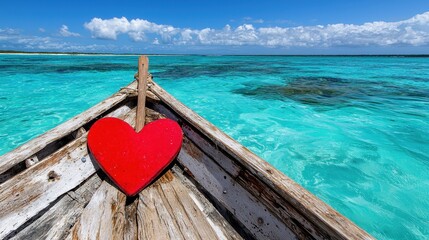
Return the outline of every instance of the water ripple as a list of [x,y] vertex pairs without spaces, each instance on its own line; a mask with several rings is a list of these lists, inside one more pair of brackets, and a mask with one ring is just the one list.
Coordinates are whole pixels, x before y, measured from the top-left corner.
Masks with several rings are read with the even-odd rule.
[[[429,150],[429,63],[428,58],[366,57],[221,56],[217,57],[190,56],[151,57],[151,69],[156,81],[177,98],[313,193],[377,238],[382,239],[429,239]],[[95,104],[129,82],[135,71],[137,57],[0,56],[0,149],[4,152],[26,141]]]

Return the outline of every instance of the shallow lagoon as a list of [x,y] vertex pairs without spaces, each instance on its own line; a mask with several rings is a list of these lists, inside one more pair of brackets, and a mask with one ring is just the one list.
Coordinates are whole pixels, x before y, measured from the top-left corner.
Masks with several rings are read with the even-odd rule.
[[[397,57],[334,57],[236,56],[152,56],[150,68],[155,80],[181,101],[289,176],[355,222],[377,238],[386,239],[421,239],[429,237],[429,150],[429,58]],[[137,64],[137,56],[58,56],[36,55],[0,55],[0,155],[83,111],[112,94],[132,80]]]

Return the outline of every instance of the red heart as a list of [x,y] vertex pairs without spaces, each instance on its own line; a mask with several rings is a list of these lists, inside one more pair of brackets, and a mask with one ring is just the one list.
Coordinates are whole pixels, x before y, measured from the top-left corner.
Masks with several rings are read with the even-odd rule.
[[129,196],[133,196],[145,187],[161,173],[172,161],[178,153],[181,147],[183,134],[181,128],[174,120],[164,119],[157,120],[148,124],[138,133],[127,123],[119,119],[109,117],[98,120],[91,128],[88,134],[87,144],[89,148],[96,160],[104,171],[115,183],[121,189]]

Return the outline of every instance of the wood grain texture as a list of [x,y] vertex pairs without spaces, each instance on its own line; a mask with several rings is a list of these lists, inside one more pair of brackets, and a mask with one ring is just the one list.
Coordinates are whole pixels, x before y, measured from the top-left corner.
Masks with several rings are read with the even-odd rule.
[[81,215],[78,221],[70,231],[67,239],[101,239],[106,240],[123,239],[124,235],[124,228],[126,219],[125,216],[125,207],[126,195],[113,186],[108,181],[104,181],[95,193]]
[[210,226],[216,234],[217,239],[242,239],[242,238],[225,218],[225,217],[221,215],[206,196],[198,190],[197,186],[186,177],[184,175],[184,170],[176,165],[172,167],[172,172],[177,179],[181,184],[182,189],[186,189],[187,193],[186,193],[192,200],[192,204],[196,206]]
[[[25,144],[1,156],[0,157],[0,175],[17,164],[29,158],[53,142],[77,130],[82,126],[113,107],[124,100],[128,95],[128,91],[124,90],[117,93],[84,112],[76,116],[64,123],[31,140]],[[127,87],[131,89],[135,89],[137,83],[133,82]]]
[[243,187],[223,169],[207,156],[196,146],[192,142],[185,138],[182,150],[179,154],[178,159],[192,174],[196,181],[233,215],[250,233],[255,239],[296,239],[295,234],[268,210],[255,196],[250,193]]
[[184,239],[183,235],[180,231],[179,227],[175,220],[169,212],[165,205],[160,201],[161,197],[157,189],[151,186],[142,191],[139,195],[139,200],[137,213],[138,233],[139,239]]
[[[33,168],[18,175],[0,186],[0,238],[4,237],[30,219],[53,202],[60,196],[77,186],[94,173],[96,169],[89,159],[86,147],[86,137],[82,137],[57,152],[47,159]],[[83,162],[82,159],[87,157],[88,161]]]
[[188,194],[189,190],[184,187],[173,175],[169,170],[161,179],[161,184],[155,186],[160,194],[161,198],[168,210],[174,217],[185,239],[213,239],[216,237],[215,233],[206,220],[202,213],[197,206],[192,200]]
[[[173,111],[177,114],[176,119],[180,118],[187,122],[205,135],[205,137],[213,141],[216,146],[222,149],[232,156],[237,162],[245,168],[258,179],[275,191],[284,199],[290,203],[294,208],[299,210],[306,219],[312,224],[326,232],[333,238],[342,239],[373,239],[370,235],[354,224],[348,219],[329,206],[265,161],[231,138],[210,123],[178,101],[155,83],[150,86],[150,91],[152,92]],[[168,113],[162,112],[169,117]]]
[[[74,188],[83,182],[93,174],[94,174],[98,167],[93,164],[87,151],[86,142],[87,133],[70,143],[45,159],[45,160],[33,166],[0,185],[0,239],[8,235],[32,218],[59,198],[60,196]],[[125,117],[125,121],[131,122],[135,121],[135,111],[130,110],[125,116],[121,115],[116,117]],[[122,110],[118,109],[121,114],[123,114]],[[116,114],[112,113],[113,117]]]
[[[322,237],[329,235],[325,232],[319,232],[322,230],[315,227],[306,220],[306,218],[290,204],[279,196],[276,192],[259,180],[245,169],[241,167],[225,153],[221,149],[217,148],[206,139],[189,126],[185,124],[183,124],[182,128],[185,134],[193,143],[197,143],[198,148],[215,162],[232,178],[250,193],[257,197],[257,199],[263,203],[265,208],[271,211],[278,218],[301,239],[315,235]],[[195,150],[190,152],[195,155]]]
[[124,240],[136,240],[138,239],[137,218],[138,198],[139,197],[136,197],[132,198],[128,198],[126,202],[130,201],[130,203],[126,204],[125,209],[125,217],[126,219],[124,229]]
[[149,59],[145,56],[140,56],[138,62],[138,92],[137,105],[136,124],[135,128],[136,132],[139,132],[143,127],[145,123],[145,111],[146,93],[147,87],[148,69]]
[[58,202],[39,218],[33,222],[17,234],[11,239],[64,239],[68,234],[70,229],[75,223],[96,190],[101,184],[101,179],[95,174],[83,184],[76,189],[65,194]]
[[[242,239],[227,222],[217,213],[212,205],[200,194],[196,194],[185,185],[183,175],[179,179],[177,176],[181,172],[172,170],[174,171],[168,171],[156,182],[141,192],[139,196],[139,201],[137,214],[139,239]],[[208,212],[204,212],[206,206]]]

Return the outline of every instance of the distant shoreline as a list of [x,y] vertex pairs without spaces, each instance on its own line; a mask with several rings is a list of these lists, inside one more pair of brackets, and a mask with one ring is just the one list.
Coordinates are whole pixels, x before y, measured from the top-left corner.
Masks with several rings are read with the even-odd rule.
[[429,54],[349,54],[351,55],[345,54],[290,54],[291,55],[283,54],[276,55],[270,54],[154,54],[146,53],[142,54],[134,53],[96,53],[74,52],[30,52],[22,51],[4,50],[0,50],[0,55],[60,55],[83,56],[138,56],[142,55],[155,56],[259,56],[296,57],[306,57],[310,56],[317,57],[317,56],[324,57],[424,57],[429,57]]
[[67,55],[86,56],[139,56],[139,54],[124,54],[104,53],[92,53],[68,52],[35,52],[15,51],[10,51],[0,50],[0,55],[10,54],[17,55]]
[[128,55],[122,54],[97,54],[79,53],[72,53],[74,54],[66,53],[41,53],[23,52],[10,52],[12,53],[6,52],[0,52],[0,55],[49,55],[68,56],[138,56],[140,55],[132,54],[126,54]]
[[34,52],[18,51],[0,50],[0,55],[10,54],[17,55],[66,55],[87,56],[138,56],[142,55],[155,56],[176,56],[185,55],[183,54],[153,54],[145,53],[141,54],[135,53],[94,53],[88,52],[90,53],[82,52]]

